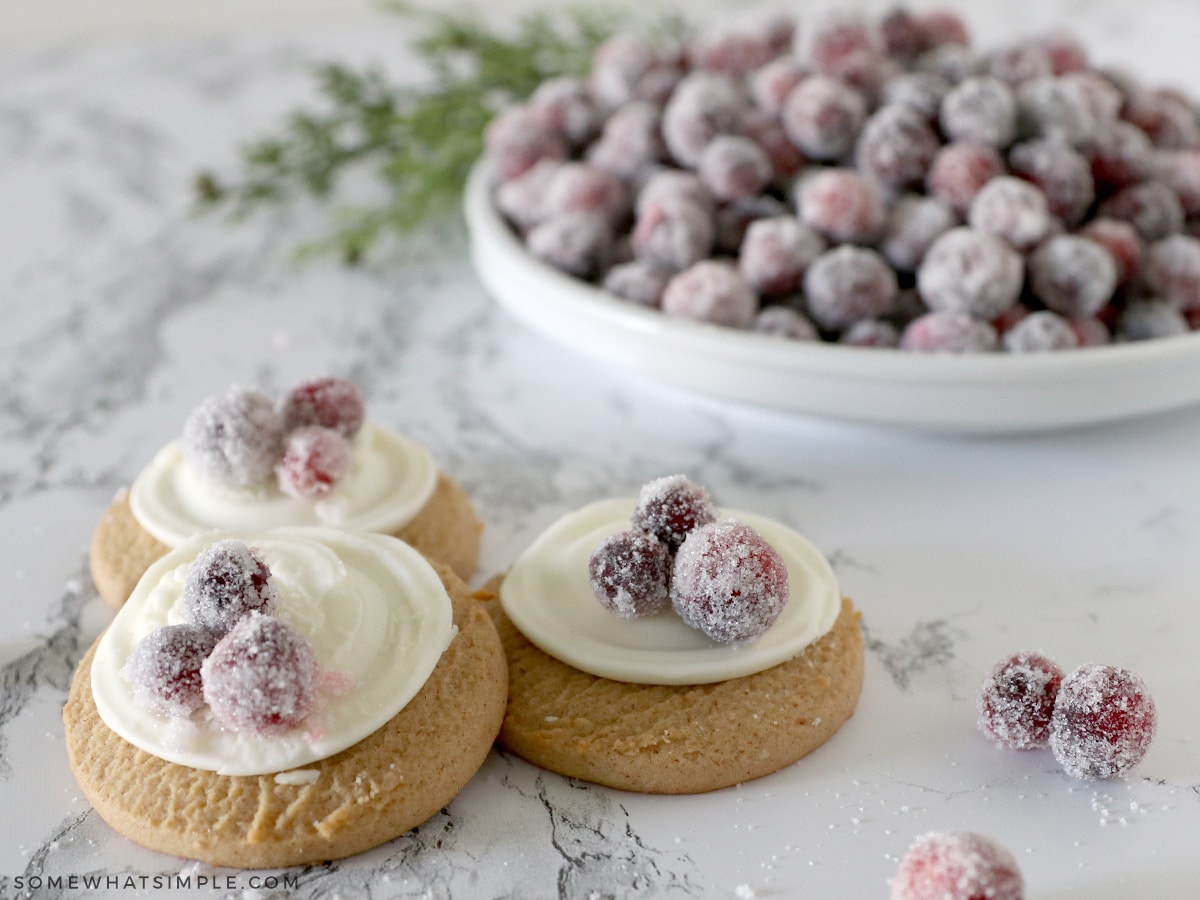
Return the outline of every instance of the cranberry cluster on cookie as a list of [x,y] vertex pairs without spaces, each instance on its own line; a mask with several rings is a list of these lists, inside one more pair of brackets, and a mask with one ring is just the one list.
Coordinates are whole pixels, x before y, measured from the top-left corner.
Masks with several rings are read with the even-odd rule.
[[679,474],[651,481],[642,487],[629,529],[613,535],[598,547],[589,560],[589,577],[593,593],[601,604],[620,617],[635,618],[660,612],[670,606],[685,623],[718,642],[730,643],[756,639],[774,624],[788,601],[788,572],[782,558],[756,530],[734,519],[719,520],[707,490]]
[[676,316],[795,339],[924,352],[1037,352],[1176,335],[1200,326],[1200,118],[1193,99],[1096,64],[1077,40],[1061,32],[1041,34],[988,50],[974,47],[957,13],[896,8],[878,16],[831,8],[799,25],[783,15],[708,30],[673,47],[621,33],[599,46],[587,77],[548,80],[525,102],[499,113],[485,133],[486,151],[496,178],[494,202],[536,257],[630,302]]
[[301,383],[286,394],[278,408],[260,391],[234,386],[223,394],[210,397],[193,410],[184,423],[182,448],[186,460],[207,482],[220,486],[246,489],[275,477],[281,491],[296,498],[316,498],[327,494],[348,471],[351,460],[351,441],[361,428],[365,417],[364,404],[356,385],[342,378],[326,377]]
[[317,706],[318,668],[313,647],[304,635],[273,614],[280,602],[267,565],[251,547],[236,539],[225,539],[208,546],[188,569],[180,604],[185,623],[158,627],[137,643],[123,670],[130,681],[136,702],[163,715],[186,717],[207,704],[216,723],[224,729],[261,736],[278,735],[301,724]]

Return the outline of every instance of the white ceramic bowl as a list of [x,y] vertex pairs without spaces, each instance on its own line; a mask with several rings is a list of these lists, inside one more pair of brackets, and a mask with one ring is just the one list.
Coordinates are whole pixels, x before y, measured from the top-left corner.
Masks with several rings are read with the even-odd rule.
[[470,174],[464,202],[474,266],[485,288],[501,305],[530,328],[584,356],[687,391],[732,403],[807,415],[951,432],[994,433],[1048,430],[1117,420],[1200,403],[1200,332],[1166,339],[1040,354],[931,354],[794,341],[676,318],[620,300],[598,288],[553,269],[528,253],[493,205],[487,168],[481,164]]

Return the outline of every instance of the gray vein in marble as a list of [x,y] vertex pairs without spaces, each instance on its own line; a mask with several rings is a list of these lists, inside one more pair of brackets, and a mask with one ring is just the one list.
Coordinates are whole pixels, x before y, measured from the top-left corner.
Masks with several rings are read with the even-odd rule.
[[945,619],[916,622],[907,635],[894,642],[889,642],[874,636],[867,624],[863,625],[866,649],[880,662],[896,686],[902,691],[908,691],[915,676],[946,667],[956,656],[955,650],[957,641],[965,636],[964,632],[948,623]]
[[42,690],[51,690],[65,697],[75,668],[83,653],[83,639],[81,633],[81,617],[84,604],[95,597],[89,577],[81,576],[72,579],[55,607],[49,611],[49,620],[59,624],[57,628],[40,642],[38,646],[0,668],[0,780],[11,778],[14,774],[8,763],[6,727],[28,706],[36,693]]

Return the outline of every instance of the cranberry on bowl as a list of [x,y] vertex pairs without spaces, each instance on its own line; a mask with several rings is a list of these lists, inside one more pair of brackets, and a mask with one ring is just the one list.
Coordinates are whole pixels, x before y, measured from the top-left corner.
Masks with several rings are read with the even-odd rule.
[[965,23],[953,13],[895,9],[881,16],[829,10],[798,23],[782,15],[704,32],[674,47],[622,34],[601,43],[586,77],[547,80],[527,101],[498,113],[485,134],[485,153],[466,186],[465,208],[475,269],[489,294],[526,325],[588,358],[712,399],[800,414],[950,432],[1019,432],[1074,427],[1159,412],[1200,402],[1200,109],[1189,97],[1105,67],[1065,32],[1038,34],[989,49],[972,46]]

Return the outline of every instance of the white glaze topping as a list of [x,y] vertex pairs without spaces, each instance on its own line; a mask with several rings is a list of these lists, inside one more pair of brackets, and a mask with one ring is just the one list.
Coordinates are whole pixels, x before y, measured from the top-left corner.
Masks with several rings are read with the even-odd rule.
[[[419,553],[395,537],[318,527],[289,527],[256,534],[236,533],[196,536],[162,558],[149,568],[100,641],[92,664],[92,688],[98,711],[109,728],[134,745],[164,760],[227,775],[251,775],[285,771],[310,764],[355,744],[387,722],[420,690],[455,634],[450,599],[437,573]],[[237,537],[258,550],[270,569],[281,598],[277,614],[311,640],[321,671],[333,688],[323,691],[318,709],[303,727],[278,737],[259,737],[220,729],[205,706],[188,718],[159,715],[138,704],[122,668],[139,640],[157,627],[183,622],[179,602],[188,566],[204,546],[221,537]]]
[[317,501],[293,498],[280,491],[273,480],[247,489],[216,487],[202,480],[184,459],[179,440],[166,445],[137,477],[130,490],[130,506],[140,525],[157,540],[172,547],[201,532],[217,529],[259,531],[291,525],[328,525],[347,530],[392,533],[410,521],[426,503],[436,487],[437,469],[431,455],[421,445],[367,422],[354,440],[350,471],[329,494]]
[[824,556],[805,538],[781,523],[746,512],[721,510],[721,517],[737,519],[758,530],[782,557],[788,569],[790,599],[776,623],[756,641],[734,645],[720,645],[686,624],[671,610],[631,621],[611,614],[592,596],[587,565],[592,553],[610,535],[629,528],[635,499],[599,500],[554,522],[515,562],[502,583],[499,600],[516,627],[539,649],[580,670],[606,678],[635,683],[676,685],[709,683],[755,674],[793,658],[831,629],[841,609],[841,597],[837,582]]

